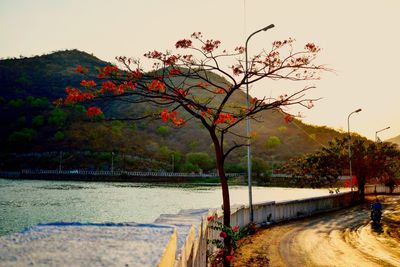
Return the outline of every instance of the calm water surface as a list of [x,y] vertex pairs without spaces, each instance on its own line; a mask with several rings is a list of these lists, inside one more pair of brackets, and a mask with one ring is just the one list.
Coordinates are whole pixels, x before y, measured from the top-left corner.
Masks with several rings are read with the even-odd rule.
[[[0,235],[17,232],[26,227],[41,223],[60,221],[93,222],[128,222],[151,223],[162,213],[176,213],[182,209],[221,207],[222,197],[220,187],[216,186],[163,186],[151,184],[127,183],[84,182],[66,181],[50,181],[12,180],[0,179]],[[275,201],[305,198],[315,196],[328,195],[328,190],[281,188],[253,187],[253,203],[276,200]],[[231,204],[248,204],[248,192],[246,186],[234,186],[230,187]]]

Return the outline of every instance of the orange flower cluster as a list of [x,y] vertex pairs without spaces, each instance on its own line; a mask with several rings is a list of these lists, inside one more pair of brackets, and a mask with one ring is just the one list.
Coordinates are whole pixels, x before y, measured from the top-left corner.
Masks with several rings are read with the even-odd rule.
[[87,73],[89,71],[88,68],[86,68],[80,65],[78,65],[75,70],[75,72],[83,74]]
[[293,121],[294,120],[294,116],[288,114],[288,116],[287,114],[284,118],[285,123],[289,123]]
[[221,43],[219,40],[214,40],[210,39],[212,40],[207,40],[201,48],[205,53],[210,53],[214,51],[214,50],[218,48]]
[[175,68],[171,68],[169,72],[169,75],[173,76],[182,74],[181,70]]
[[305,49],[313,53],[315,53],[320,51],[320,48],[313,43],[308,43],[305,45]]
[[234,75],[238,75],[237,76],[244,72],[243,67],[244,66],[238,65],[232,65],[231,67]]
[[93,117],[100,116],[103,114],[102,110],[98,107],[92,106],[87,109],[87,114],[89,117]]
[[137,69],[133,71],[129,74],[131,74],[132,78],[136,79],[140,79],[142,77],[142,73],[140,69]]
[[207,115],[212,115],[212,111],[209,107],[207,110],[208,111],[203,111],[201,112],[201,116],[205,117]]
[[183,96],[184,97],[188,95],[188,92],[186,90],[182,89],[176,89],[175,95],[179,96]]
[[235,122],[235,119],[231,114],[227,113],[220,113],[218,117],[215,121],[215,124],[227,123],[230,124]]
[[158,51],[154,50],[154,51],[146,53],[147,54],[144,54],[145,57],[155,59],[161,59],[163,55],[164,54]]
[[115,66],[109,65],[110,66],[105,66],[105,67],[99,70],[98,78],[106,78],[110,76],[111,75],[117,75],[119,72],[119,68]]
[[188,48],[192,46],[192,41],[187,39],[185,39],[177,41],[177,43],[175,45],[176,48]]
[[168,57],[166,56],[164,57],[163,62],[167,65],[172,65],[176,63],[179,58],[179,57],[175,55],[172,55]]
[[214,93],[219,94],[224,94],[225,92],[226,91],[222,88],[218,88],[214,90]]
[[80,102],[82,102],[88,100],[92,100],[94,97],[93,93],[84,92],[76,88],[72,88],[68,87],[66,89],[67,96],[64,102],[66,104],[74,104]]
[[115,95],[124,94],[127,89],[134,90],[136,85],[136,84],[131,81],[125,81],[124,83],[117,85],[111,81],[107,81],[102,83],[102,88],[98,91],[103,94],[107,92],[109,92]]
[[160,115],[163,122],[170,121],[176,126],[179,126],[177,127],[184,125],[186,121],[185,120],[181,118],[177,118],[177,113],[178,112],[174,111],[169,112],[168,110],[164,109],[161,113]]
[[197,84],[197,86],[204,89],[208,87],[209,85],[209,84],[202,82],[201,82]]
[[158,80],[153,80],[148,87],[148,90],[151,91],[157,91],[162,93],[165,92],[166,88],[166,87],[165,83],[162,82]]
[[80,84],[82,86],[88,89],[96,86],[97,84],[93,81],[95,80],[91,80],[85,81],[87,80],[82,80]]

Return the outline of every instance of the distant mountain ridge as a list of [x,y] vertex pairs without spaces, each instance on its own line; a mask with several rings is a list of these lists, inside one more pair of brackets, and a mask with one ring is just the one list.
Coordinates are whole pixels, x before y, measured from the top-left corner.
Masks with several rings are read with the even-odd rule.
[[397,136],[392,138],[391,138],[385,141],[390,142],[397,144],[400,148],[400,135]]
[[[112,122],[94,123],[87,120],[77,109],[57,110],[51,104],[55,99],[65,96],[65,87],[70,86],[78,86],[83,77],[73,72],[77,65],[82,65],[93,71],[109,64],[87,53],[76,50],[68,50],[30,58],[0,60],[0,108],[2,112],[0,119],[1,123],[6,126],[0,133],[2,152],[69,151],[75,150],[102,151],[115,151],[119,153],[132,154],[143,158],[147,157],[170,161],[165,151],[177,150],[183,155],[193,152],[206,152],[213,155],[211,142],[205,129],[200,125],[191,121],[183,127],[176,129],[159,121],[143,122]],[[252,151],[254,156],[270,161],[280,161],[309,152],[317,149],[342,133],[326,127],[307,125],[298,120],[288,124],[284,122],[283,115],[277,112],[267,111],[260,115],[259,120],[252,122],[252,130],[256,133],[252,143]],[[116,103],[103,106],[107,117],[117,118],[127,114],[135,114],[138,110],[149,107],[129,104]],[[244,149],[232,154],[233,162],[238,162],[247,154]],[[238,103],[245,103],[245,95],[242,91],[237,93],[232,100]],[[221,81],[219,76],[212,74],[217,83]],[[244,124],[239,124],[238,129],[244,129]],[[44,103],[47,98],[48,104]]]

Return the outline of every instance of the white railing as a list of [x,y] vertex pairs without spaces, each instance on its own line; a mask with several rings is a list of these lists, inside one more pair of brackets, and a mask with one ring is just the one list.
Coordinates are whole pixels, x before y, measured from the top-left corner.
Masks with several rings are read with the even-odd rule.
[[[365,192],[366,196],[368,194],[387,194],[391,193],[389,187],[382,184],[377,184],[379,185],[366,185],[365,188]],[[395,186],[392,193],[400,194],[400,186]]]
[[[218,174],[214,173],[187,173],[165,172],[150,172],[128,171],[98,171],[76,170],[35,170],[25,169],[21,170],[21,174],[35,175],[35,174],[39,175],[43,174],[44,175],[66,175],[89,176],[120,176],[143,177],[191,177],[195,178],[197,177],[201,178],[214,177],[218,177]],[[229,177],[234,177],[242,175],[241,173],[227,173],[226,176]]]

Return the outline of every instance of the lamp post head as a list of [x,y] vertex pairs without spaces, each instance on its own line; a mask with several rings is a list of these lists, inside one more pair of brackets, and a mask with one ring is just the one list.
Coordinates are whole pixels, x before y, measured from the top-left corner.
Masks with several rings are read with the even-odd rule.
[[263,28],[262,31],[266,31],[270,29],[275,27],[275,25],[274,24],[270,24],[270,25]]
[[354,112],[357,113],[359,112],[362,111],[361,107],[360,109],[358,109]]

